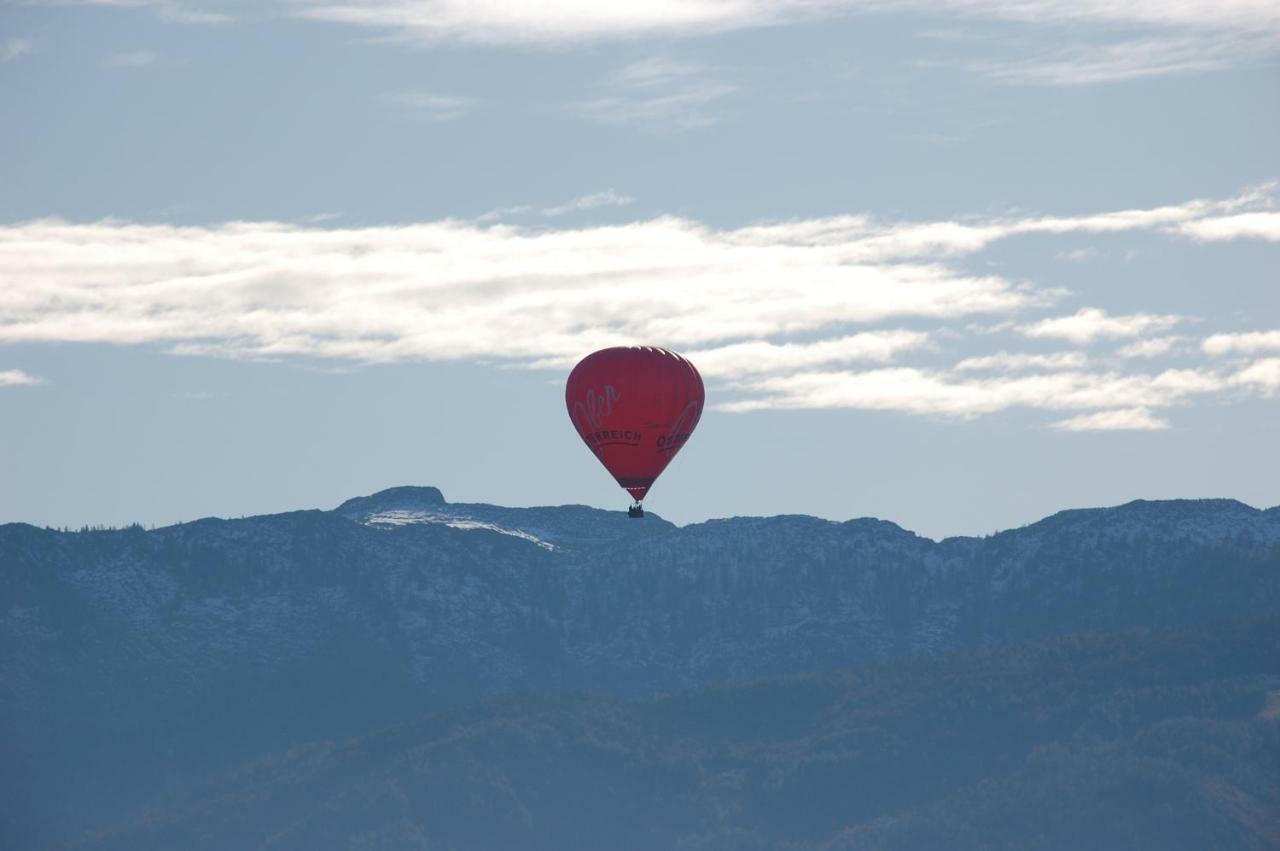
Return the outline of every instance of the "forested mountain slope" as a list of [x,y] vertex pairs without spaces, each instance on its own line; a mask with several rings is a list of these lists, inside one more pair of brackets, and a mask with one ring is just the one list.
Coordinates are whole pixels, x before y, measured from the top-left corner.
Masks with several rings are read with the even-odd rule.
[[1138,502],[1118,507],[1064,512],[1032,525],[986,537],[930,541],[881,520],[828,521],[810,517],[732,518],[678,528],[652,515],[641,521],[581,506],[522,508],[448,503],[435,488],[399,488],[346,502],[338,508],[231,520],[208,519],[164,528],[62,532],[17,524],[0,526],[0,767],[0,828],[17,837],[46,837],[93,825],[164,790],[177,794],[191,778],[311,740],[352,736],[440,709],[512,690],[589,689],[630,697],[780,674],[834,670],[890,657],[927,656],[1084,631],[1187,626],[1280,611],[1280,509],[1258,510],[1230,500]]
[[237,772],[188,802],[86,840],[85,849],[360,848],[401,849],[754,849],[1269,849],[1280,845],[1280,722],[1273,707],[1280,694],[1280,619],[1202,628],[1079,636],[926,660],[871,663],[842,674],[812,675],[692,691],[639,702],[570,694],[524,695],[448,712],[349,741],[313,743]]

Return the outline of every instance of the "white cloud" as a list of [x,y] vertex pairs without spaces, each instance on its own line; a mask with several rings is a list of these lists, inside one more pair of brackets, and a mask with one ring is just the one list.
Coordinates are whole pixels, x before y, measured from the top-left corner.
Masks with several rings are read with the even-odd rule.
[[588,0],[557,0],[539,3],[496,0],[303,0],[298,13],[314,19],[392,30],[423,41],[456,40],[500,44],[531,44],[667,36],[695,36],[745,28],[782,25],[802,20],[856,13],[928,13],[1025,22],[1034,24],[1088,22],[1170,28],[1275,32],[1280,28],[1280,13],[1266,0],[1180,0],[1176,2],[1140,0],[1118,3],[1107,0],[908,0],[887,6],[882,0],[654,0],[644,3],[605,3]]
[[135,50],[111,54],[103,61],[107,67],[122,68],[140,68],[155,65],[159,60],[159,56],[151,50]]
[[1187,222],[1179,226],[1182,232],[1199,239],[1210,241],[1217,241],[1248,238],[1262,239],[1270,241],[1280,241],[1280,212],[1258,211],[1226,216],[1206,218]]
[[803,368],[861,361],[888,362],[902,352],[922,347],[928,344],[928,334],[921,332],[896,329],[864,332],[839,338],[806,343],[790,343],[778,344],[765,341],[754,341],[686,353],[704,376],[733,378],[752,374],[790,372]]
[[635,62],[618,70],[605,81],[606,95],[569,105],[573,110],[593,120],[607,124],[638,127],[657,132],[685,131],[710,126],[721,120],[717,107],[721,101],[737,91],[735,86],[718,79],[714,70],[704,65],[679,61],[659,56]]
[[1099,257],[1099,253],[1097,249],[1089,247],[1059,252],[1053,256],[1057,259],[1075,262],[1082,262],[1095,259]]
[[174,0],[25,0],[26,5],[55,6],[85,6],[148,11],[166,21],[177,23],[199,25],[217,25],[231,22],[233,18],[229,14],[211,11]]
[[[933,16],[945,24],[956,18],[1017,22],[1027,28],[1052,29],[1052,38],[1094,39],[1042,56],[971,61],[964,66],[988,77],[1025,83],[1077,85],[1223,68],[1275,53],[1280,47],[1280,13],[1270,0],[1128,0],[1122,3],[1099,0],[839,0],[653,0],[643,3],[600,2],[593,0],[363,0],[275,0],[274,7],[305,18],[385,31],[400,41],[433,44],[446,41],[495,45],[560,45],[571,43],[704,36],[740,29],[783,26],[799,22],[867,14],[900,14],[914,18]],[[147,10],[167,20],[196,24],[216,24],[230,21],[232,16],[174,0],[26,0],[46,5],[76,4]],[[619,105],[606,101],[596,104],[601,113],[620,121]],[[1002,40],[1016,47],[1027,39],[1002,33]],[[1115,41],[1115,32],[1135,34],[1124,41]],[[687,96],[720,97],[709,90]]]
[[856,240],[857,259],[865,261],[885,261],[900,257],[937,256],[941,257],[973,254],[1000,240],[1025,235],[1111,234],[1138,231],[1152,231],[1174,237],[1190,235],[1183,228],[1187,224],[1225,212],[1271,204],[1277,183],[1266,183],[1224,200],[1195,199],[1182,204],[1143,209],[1132,209],[1077,216],[1030,216],[959,221],[880,223],[867,216],[837,216],[800,222],[786,222],[743,229],[742,233],[781,238],[793,236],[816,242]]
[[971,14],[1016,20],[1045,21],[1090,21],[1175,27],[1220,29],[1229,28],[1274,31],[1280,28],[1280,13],[1273,4],[1265,0],[1129,0],[1120,3],[1113,0],[921,0],[916,5],[967,12]]
[[579,355],[601,344],[657,340],[684,347],[792,335],[899,317],[945,318],[1014,311],[1031,301],[1029,294],[997,276],[962,274],[932,263],[871,264],[852,261],[858,246],[826,238],[816,244],[803,237],[810,226],[800,222],[796,233],[719,231],[684,220],[665,218],[619,226],[542,231],[454,222],[356,229],[310,229],[279,223],[231,223],[215,227],[175,227],[107,222],[82,225],[47,220],[0,228],[0,268],[6,269],[6,286],[0,288],[0,342],[51,340],[168,344],[181,351],[244,356],[310,355],[355,360],[482,358],[524,360]]
[[1182,317],[1170,315],[1136,314],[1113,316],[1098,308],[1084,308],[1073,315],[1046,319],[1018,328],[1024,335],[1035,338],[1061,338],[1080,344],[1086,344],[1098,338],[1115,338],[1134,337],[1147,332],[1167,329],[1183,321]]
[[0,371],[0,387],[15,386],[27,386],[40,384],[44,382],[44,379],[32,375],[21,370],[12,370]]
[[311,0],[300,4],[299,13],[313,19],[399,31],[411,37],[429,42],[451,40],[496,44],[538,44],[652,36],[711,33],[781,20],[794,4],[788,0],[766,3],[755,0],[653,0],[643,3],[590,2],[586,0],[553,0],[539,3],[492,0]]
[[35,52],[35,44],[30,38],[12,37],[0,43],[0,62],[6,63],[16,61]]
[[1073,45],[1046,56],[988,59],[966,65],[967,70],[1002,82],[1016,84],[1080,86],[1195,72],[1217,71],[1265,56],[1277,48],[1274,34],[1216,30],[1191,32],[1176,31],[1119,41],[1089,42]]
[[[571,43],[705,36],[740,29],[784,26],[801,22],[862,15],[932,16],[944,24],[958,18],[1019,23],[1021,28],[1000,27],[997,37],[976,40],[991,56],[957,61],[930,58],[917,64],[952,65],[1001,82],[1040,85],[1088,85],[1184,73],[1214,71],[1266,58],[1280,51],[1280,13],[1270,0],[1179,0],[1173,3],[1156,0],[899,0],[888,4],[882,0],[653,0],[643,3],[561,0],[539,3],[498,0],[294,0],[287,8],[307,18],[389,31],[401,40],[429,44],[452,41],[500,45],[560,45]],[[704,126],[718,119],[710,105],[732,93],[734,88],[710,82],[697,86],[686,85],[662,98],[604,97],[577,106],[600,121],[673,130]],[[1053,52],[1028,55],[1026,45],[1042,41],[1022,36],[1020,29],[1046,31],[1054,43],[1075,40]]]
[[1231,377],[1232,384],[1251,386],[1259,389],[1268,394],[1280,391],[1280,358],[1269,358],[1256,361]]
[[[1235,199],[1073,217],[884,223],[862,214],[719,229],[673,216],[595,228],[526,228],[450,220],[401,226],[326,228],[267,222],[180,227],[107,221],[87,225],[47,220],[0,226],[0,343],[85,342],[158,345],[176,353],[248,358],[317,357],[351,363],[417,360],[475,360],[520,366],[564,366],[597,347],[654,342],[690,353],[719,386],[724,410],[802,407],[848,407],[965,417],[1014,408],[1080,413],[1166,407],[1222,390],[1269,393],[1273,368],[1262,362],[1233,376],[1196,368],[1132,374],[1088,371],[1084,351],[992,354],[960,361],[952,370],[919,368],[906,359],[981,324],[1081,344],[1101,338],[1140,337],[1182,321],[1163,314],[1111,315],[1095,307],[1030,323],[1019,316],[1053,299],[1045,290],[993,274],[973,274],[950,264],[953,258],[971,256],[995,241],[1032,233],[1151,231],[1179,235],[1165,226],[1265,201],[1255,193]],[[1205,353],[1263,350],[1249,335],[1216,335],[1203,343]],[[862,371],[843,371],[858,363],[895,364]],[[893,327],[904,321],[930,330]]]
[[621,207],[631,205],[636,199],[616,192],[611,188],[600,192],[588,194],[574,198],[564,203],[545,208],[540,212],[545,216],[555,217],[571,213],[606,206]]
[[485,223],[499,221],[509,217],[527,214],[535,209],[530,205],[525,204],[523,205],[515,205],[498,208],[486,211],[472,220],[477,223]]
[[400,91],[385,93],[378,96],[378,101],[384,106],[400,116],[443,123],[457,120],[475,108],[476,101],[470,98],[420,91]]
[[184,24],[209,26],[227,24],[235,20],[233,16],[219,12],[212,12],[205,9],[194,8],[176,3],[168,2],[155,2],[150,4],[158,16],[167,21]]
[[1072,431],[1155,430],[1163,430],[1169,427],[1168,421],[1154,415],[1147,407],[1115,409],[1080,415],[1056,422],[1053,427],[1061,430]]
[[603,191],[582,195],[563,202],[539,209],[530,204],[512,205],[490,210],[476,217],[470,221],[481,224],[534,214],[553,218],[577,212],[604,207],[623,207],[632,205],[636,199],[610,188]]
[[1012,353],[1002,351],[992,355],[966,358],[955,365],[954,371],[995,371],[1006,372],[1033,369],[1044,370],[1055,370],[1077,369],[1084,366],[1088,356],[1083,352],[1062,352],[1046,354]]
[[1127,375],[1073,371],[984,379],[957,380],[945,374],[906,366],[857,372],[809,372],[758,380],[749,386],[755,397],[730,401],[717,407],[723,410],[739,412],[770,408],[844,408],[944,415],[967,418],[1013,408],[1026,408],[1056,411],[1107,409],[1126,407],[1164,408],[1192,396],[1222,390],[1228,382],[1216,374],[1187,370],[1168,370],[1156,375]]
[[1152,358],[1162,356],[1169,353],[1183,338],[1175,336],[1168,337],[1159,337],[1136,341],[1121,348],[1117,352],[1122,358]]
[[1214,356],[1236,353],[1251,353],[1263,351],[1280,351],[1280,329],[1275,330],[1237,333],[1223,333],[1211,335],[1202,342],[1202,350]]

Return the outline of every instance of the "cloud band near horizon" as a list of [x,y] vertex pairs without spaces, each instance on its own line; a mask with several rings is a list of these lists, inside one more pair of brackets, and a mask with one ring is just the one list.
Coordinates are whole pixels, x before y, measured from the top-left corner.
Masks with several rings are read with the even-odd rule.
[[[158,345],[175,354],[244,358],[317,357],[360,363],[460,360],[560,370],[597,347],[645,342],[686,350],[717,386],[720,409],[851,408],[969,417],[1017,407],[1076,414],[1057,426],[1069,430],[1166,427],[1160,410],[1214,393],[1272,394],[1280,387],[1274,331],[1218,332],[1191,349],[1210,361],[1192,367],[1134,372],[1109,361],[1092,370],[1090,346],[1128,342],[1130,353],[1112,356],[1128,363],[1139,337],[1172,328],[1188,318],[1156,312],[1114,315],[1091,305],[1064,315],[1032,317],[1062,300],[1064,293],[997,275],[966,272],[956,262],[1001,241],[1029,234],[1155,233],[1183,241],[1242,239],[1280,241],[1280,216],[1269,211],[1273,185],[1232,198],[1078,216],[894,223],[856,214],[719,229],[684,219],[663,217],[614,226],[533,229],[450,220],[402,226],[327,228],[264,222],[185,227],[108,221],[89,223],[42,220],[0,227],[0,345],[38,342]],[[1002,322],[1029,343],[1047,340],[1075,347],[1067,352],[1003,352],[967,358],[948,367],[898,361],[937,352],[939,340],[962,335],[973,320]],[[1171,342],[1141,347],[1145,362],[1168,353]]]

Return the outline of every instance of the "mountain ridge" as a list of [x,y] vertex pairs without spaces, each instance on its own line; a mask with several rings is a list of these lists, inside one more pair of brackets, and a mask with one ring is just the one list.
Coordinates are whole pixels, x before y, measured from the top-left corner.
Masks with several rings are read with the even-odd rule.
[[[1114,505],[1066,508],[1027,523],[983,534],[962,534],[933,538],[910,529],[892,520],[871,516],[834,519],[805,514],[741,515],[703,520],[685,524],[676,524],[649,510],[644,521],[670,529],[686,529],[713,524],[738,521],[783,521],[802,518],[835,525],[871,522],[892,527],[924,540],[938,544],[958,540],[980,540],[1057,521],[1062,523],[1069,518],[1107,516],[1122,512],[1132,515],[1154,506],[1162,510],[1189,508],[1209,508],[1221,510],[1242,510],[1249,514],[1280,514],[1280,505],[1259,508],[1232,497],[1212,497],[1192,498],[1181,497],[1165,499],[1138,498]],[[144,531],[158,531],[210,521],[231,522],[304,513],[336,514],[351,519],[393,509],[432,507],[465,514],[468,510],[493,510],[532,514],[556,511],[571,511],[612,518],[625,516],[621,510],[604,509],[579,503],[529,506],[508,506],[486,503],[457,503],[448,501],[439,487],[419,485],[397,485],[367,495],[348,498],[332,509],[304,508],[237,517],[211,515],[160,526],[146,527]],[[65,529],[20,521],[0,522],[0,529],[17,526],[57,532],[112,531],[145,527],[137,522],[119,527],[85,527],[79,530]]]
[[96,797],[127,809],[134,777],[139,794],[177,754],[214,771],[263,752],[310,740],[338,738],[491,695],[535,689],[589,689],[628,698],[791,673],[832,671],[879,660],[950,653],[1069,634],[1135,628],[1175,629],[1280,611],[1280,513],[1228,500],[1141,501],[1110,508],[1073,510],[987,537],[926,538],[874,517],[836,522],[802,515],[728,518],[684,526],[582,506],[519,508],[445,501],[438,489],[386,490],[336,506],[236,519],[207,518],[160,528],[61,532],[18,523],[0,526],[0,799],[35,801],[17,815],[33,836],[93,824],[94,813],[63,810],[54,802],[83,775],[112,778]]

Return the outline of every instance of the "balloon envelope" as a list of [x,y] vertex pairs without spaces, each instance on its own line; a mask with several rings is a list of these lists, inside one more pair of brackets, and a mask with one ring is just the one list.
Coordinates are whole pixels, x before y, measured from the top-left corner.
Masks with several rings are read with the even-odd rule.
[[572,422],[585,443],[617,481],[636,501],[642,500],[654,482],[687,441],[699,421],[705,399],[701,376],[689,361],[677,354],[657,347],[618,347],[599,350],[580,361],[571,372],[566,385],[566,403]]

